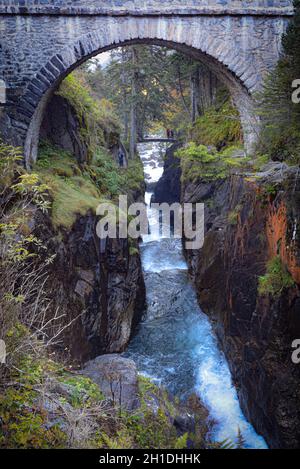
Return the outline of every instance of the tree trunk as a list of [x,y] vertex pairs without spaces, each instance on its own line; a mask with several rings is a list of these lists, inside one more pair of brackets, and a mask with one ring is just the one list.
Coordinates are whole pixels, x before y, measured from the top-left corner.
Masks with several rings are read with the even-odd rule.
[[200,114],[199,110],[200,104],[200,67],[198,64],[193,71],[192,71],[190,80],[191,84],[191,114],[192,122],[195,122],[197,118]]
[[217,88],[218,84],[218,81],[214,74],[212,73],[206,68],[202,66],[199,71],[199,85],[200,89],[199,98],[199,115],[203,115],[206,110],[213,105],[215,101]]
[[123,114],[124,136],[124,141],[126,142],[128,141],[129,133],[129,125],[128,112],[127,93],[127,89],[126,91],[128,81],[126,77],[126,73],[125,66],[126,60],[125,51],[123,47],[122,49],[122,62],[121,79],[123,90]]
[[130,158],[134,158],[136,150],[137,136],[137,117],[136,106],[137,84],[137,80],[138,76],[136,67],[137,61],[137,51],[135,47],[132,47],[132,69],[133,67],[132,84],[131,101],[130,124]]

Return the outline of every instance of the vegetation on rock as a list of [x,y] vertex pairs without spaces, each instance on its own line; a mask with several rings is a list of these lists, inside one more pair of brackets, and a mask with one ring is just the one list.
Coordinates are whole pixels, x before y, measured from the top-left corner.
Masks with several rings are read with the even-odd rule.
[[192,181],[190,182],[203,181],[213,181],[221,179],[224,179],[232,173],[240,171],[247,166],[249,160],[243,156],[233,157],[234,153],[239,147],[230,147],[222,152],[218,152],[203,145],[198,145],[192,142],[185,147],[176,152],[177,157],[180,158],[182,173],[182,182]]
[[41,142],[37,161],[34,170],[48,187],[52,200],[51,213],[54,226],[69,228],[73,225],[78,215],[85,215],[90,209],[94,214],[100,202],[104,200],[116,201],[118,195],[141,190],[144,178],[141,160],[137,157],[129,161],[127,168],[120,168],[110,150],[115,145],[119,144],[120,129],[117,117],[113,110],[113,105],[108,101],[103,99],[99,100],[93,97],[91,87],[86,83],[83,71],[70,74],[61,84],[57,93],[65,98],[75,111],[80,123],[80,137],[88,149],[88,161],[79,164],[72,154],[46,141]]
[[89,158],[92,158],[95,151],[100,147],[110,147],[118,142],[120,131],[120,124],[111,102],[105,99],[95,99],[91,93],[91,89],[88,84],[84,73],[79,70],[67,76],[60,86],[57,94],[65,98],[74,109],[79,120],[81,128],[80,127],[81,138],[86,145],[89,151]]
[[258,291],[261,296],[265,295],[269,295],[274,298],[278,298],[284,290],[293,287],[295,283],[292,277],[282,262],[279,256],[276,256],[268,262],[266,274],[263,276],[259,277],[259,282]]
[[242,142],[242,130],[238,112],[231,102],[230,98],[225,94],[225,103],[224,100],[224,92],[219,94],[219,99],[223,98],[220,104],[217,104],[207,109],[202,116],[198,117],[192,128],[191,133],[192,140],[197,144],[200,144],[208,146],[213,146],[220,150],[226,147],[243,143]]

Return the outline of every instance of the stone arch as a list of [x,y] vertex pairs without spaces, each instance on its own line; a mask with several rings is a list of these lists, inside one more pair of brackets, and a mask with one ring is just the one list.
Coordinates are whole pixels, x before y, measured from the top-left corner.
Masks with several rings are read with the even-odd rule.
[[129,17],[121,20],[112,18],[106,23],[101,31],[88,33],[81,37],[74,43],[60,50],[45,63],[28,85],[18,107],[18,119],[22,127],[27,129],[24,147],[26,163],[28,167],[36,159],[39,136],[39,131],[45,108],[49,98],[58,85],[69,73],[88,59],[102,52],[121,46],[135,44],[156,44],[178,50],[206,64],[228,87],[239,111],[243,127],[246,146],[249,151],[255,139],[258,127],[258,120],[255,115],[252,94],[256,90],[259,80],[258,73],[238,47],[232,48],[205,29],[199,31],[199,27],[193,26],[179,18],[137,18]]

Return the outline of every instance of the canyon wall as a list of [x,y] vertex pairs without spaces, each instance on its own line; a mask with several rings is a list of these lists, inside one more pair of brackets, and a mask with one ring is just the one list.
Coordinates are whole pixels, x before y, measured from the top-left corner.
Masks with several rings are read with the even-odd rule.
[[[69,324],[62,338],[62,351],[66,351],[70,357],[81,362],[104,353],[114,353],[123,351],[127,345],[135,327],[139,321],[144,310],[145,300],[145,290],[138,241],[126,239],[111,239],[101,240],[96,233],[96,226],[99,219],[95,214],[95,210],[90,210],[85,213],[80,212],[80,192],[78,192],[79,211],[71,227],[55,225],[50,211],[46,214],[39,211],[30,219],[31,229],[46,247],[46,256],[54,256],[53,262],[48,267],[48,278],[46,286],[52,316],[57,309],[61,317],[60,322],[63,327]],[[88,168],[88,139],[83,138],[86,134],[84,117],[80,122],[77,113],[66,98],[54,94],[47,107],[47,111],[41,129],[41,137],[56,148],[60,148],[74,158],[74,172],[80,175],[81,168]],[[115,146],[121,144],[118,134],[106,135],[106,157],[115,159]],[[144,188],[142,183],[139,189],[135,188],[128,193],[129,199],[135,201],[144,199]],[[63,200],[58,201],[68,210],[69,202],[67,192]],[[59,168],[57,176],[64,178],[64,171]],[[51,155],[49,161],[51,171]]]
[[46,286],[51,306],[51,311],[59,310],[59,315],[63,314],[62,323],[67,324],[72,323],[66,330],[63,342],[63,346],[68,348],[70,356],[81,361],[105,353],[120,352],[124,350],[130,338],[135,326],[139,321],[144,308],[145,298],[145,288],[138,246],[134,252],[127,239],[113,239],[102,242],[96,235],[97,217],[91,213],[84,216],[79,216],[70,232],[58,233],[54,230],[49,217],[36,219],[36,231],[48,249],[48,254],[55,254],[54,262],[49,266],[48,282]]
[[175,152],[183,145],[180,143],[176,143],[166,150],[164,164],[164,171],[162,176],[155,186],[152,201],[156,203],[168,203],[179,202],[181,197],[181,171],[179,161],[177,157],[176,159]]
[[[300,446],[300,366],[292,362],[292,341],[300,337],[300,233],[299,229],[300,211],[300,187],[299,170],[280,163],[270,163],[263,172],[245,177],[234,175],[226,179],[209,182],[184,183],[182,189],[182,202],[205,202],[205,242],[202,250],[186,252],[191,276],[194,282],[201,307],[212,319],[222,348],[228,360],[244,413],[259,433],[263,435],[271,448],[295,448]],[[267,262],[275,258],[280,258],[283,267],[292,278],[293,286],[281,289],[279,294],[258,294],[259,277],[266,274]]]

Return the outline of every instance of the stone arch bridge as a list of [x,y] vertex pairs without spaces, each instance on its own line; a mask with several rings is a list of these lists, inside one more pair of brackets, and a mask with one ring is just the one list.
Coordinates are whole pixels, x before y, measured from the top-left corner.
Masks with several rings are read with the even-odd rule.
[[27,165],[36,158],[40,126],[48,99],[64,77],[87,59],[101,52],[123,45],[138,43],[149,43],[167,46],[185,53],[203,62],[228,86],[241,117],[246,145],[249,149],[257,136],[258,127],[255,115],[253,95],[260,89],[264,75],[275,66],[280,53],[281,37],[293,12],[292,0],[175,0],[86,0],[0,0],[0,80],[4,80],[6,87],[6,103],[0,107],[0,131],[5,140],[23,146]]

